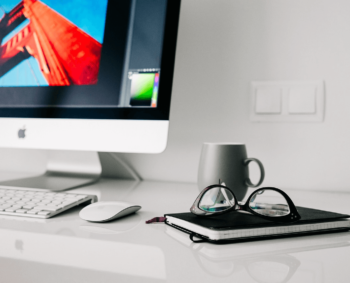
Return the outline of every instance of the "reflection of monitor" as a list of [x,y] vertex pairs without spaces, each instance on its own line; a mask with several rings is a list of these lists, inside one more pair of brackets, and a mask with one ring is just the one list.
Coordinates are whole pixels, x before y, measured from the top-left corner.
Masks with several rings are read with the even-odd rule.
[[[111,152],[158,153],[166,148],[173,73],[180,4],[180,0],[98,0],[63,0],[4,0],[0,4],[0,146],[16,148],[36,148],[40,149]],[[52,161],[47,174],[70,172],[74,176],[75,170],[70,168],[60,169],[63,163]],[[84,175],[84,170],[77,169],[80,175]],[[91,175],[91,169],[87,169],[86,174]],[[41,186],[48,186],[47,180]]]

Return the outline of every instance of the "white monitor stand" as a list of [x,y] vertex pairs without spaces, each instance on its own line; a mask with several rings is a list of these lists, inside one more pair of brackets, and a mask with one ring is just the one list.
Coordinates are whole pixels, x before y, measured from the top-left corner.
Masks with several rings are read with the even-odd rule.
[[61,151],[54,151],[50,150],[48,153],[48,158],[46,171],[43,175],[7,181],[0,182],[0,186],[6,188],[16,188],[43,189],[53,191],[62,191],[88,185],[96,182],[101,178],[129,179],[138,181],[142,180],[137,173],[115,153],[95,152]]

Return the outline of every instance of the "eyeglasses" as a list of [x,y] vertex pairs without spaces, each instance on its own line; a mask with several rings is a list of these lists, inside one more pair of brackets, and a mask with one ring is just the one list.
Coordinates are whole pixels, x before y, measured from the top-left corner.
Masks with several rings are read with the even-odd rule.
[[219,181],[219,184],[206,187],[199,195],[189,210],[194,214],[200,216],[214,216],[230,212],[230,211],[241,210],[246,211],[266,219],[277,222],[293,222],[301,219],[301,218],[294,204],[287,194],[279,189],[271,187],[266,187],[258,189],[251,194],[245,204],[238,202],[232,190]]

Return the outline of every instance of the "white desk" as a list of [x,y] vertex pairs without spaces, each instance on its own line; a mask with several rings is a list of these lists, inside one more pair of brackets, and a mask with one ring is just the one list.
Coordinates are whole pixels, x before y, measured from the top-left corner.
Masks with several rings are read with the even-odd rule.
[[[195,244],[190,241],[187,235],[163,224],[146,225],[145,220],[168,213],[186,212],[199,192],[195,185],[157,182],[142,182],[136,185],[130,181],[118,181],[104,180],[97,184],[75,191],[97,194],[101,200],[124,200],[140,204],[143,208],[136,214],[107,224],[96,224],[85,222],[78,217],[79,207],[47,220],[33,220],[25,218],[0,216],[0,254],[1,282],[85,282],[202,282],[340,282],[350,282],[350,232],[294,238],[225,245]],[[317,208],[344,213],[350,213],[350,194],[322,193],[294,191],[286,191],[297,205]]]

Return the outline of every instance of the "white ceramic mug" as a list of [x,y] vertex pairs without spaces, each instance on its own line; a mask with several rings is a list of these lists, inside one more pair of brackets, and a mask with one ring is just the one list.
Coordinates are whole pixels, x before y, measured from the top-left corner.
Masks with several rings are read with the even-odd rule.
[[[246,146],[244,144],[224,143],[204,143],[202,147],[198,173],[198,186],[201,191],[209,185],[218,184],[219,180],[225,182],[226,186],[233,190],[238,201],[243,200],[249,187],[253,187],[254,188],[260,186],[264,179],[265,174],[263,165],[257,158],[247,158]],[[248,164],[253,161],[256,162],[260,169],[260,179],[256,185],[252,183],[249,177],[249,171]]]

